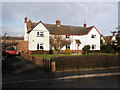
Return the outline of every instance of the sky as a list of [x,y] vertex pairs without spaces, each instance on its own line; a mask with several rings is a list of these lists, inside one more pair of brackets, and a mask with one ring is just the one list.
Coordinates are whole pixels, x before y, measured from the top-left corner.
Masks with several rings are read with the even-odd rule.
[[[42,21],[43,23],[54,24],[58,18],[60,20],[62,25],[82,26],[83,26],[84,22],[86,22],[87,26],[92,26],[94,25],[100,32],[102,34],[105,36],[113,35],[111,33],[111,31],[115,31],[117,26],[118,26],[118,2],[2,2],[2,33],[3,35],[6,31],[8,34],[8,36],[23,36],[24,34],[24,17],[26,17],[26,16],[34,22],[37,22]],[[100,1],[102,0],[98,0]]]

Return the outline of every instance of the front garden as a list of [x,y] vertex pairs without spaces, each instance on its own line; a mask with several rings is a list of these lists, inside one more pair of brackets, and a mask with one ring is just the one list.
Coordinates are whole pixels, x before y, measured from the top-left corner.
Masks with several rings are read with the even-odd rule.
[[[81,54],[33,54],[33,56],[37,56],[37,57],[49,59],[49,58],[60,57],[73,56],[85,56]],[[89,53],[89,55],[115,55],[112,53]]]
[[73,54],[75,55],[69,54],[33,54],[33,56],[36,56],[42,58],[46,58],[47,59],[56,57],[67,56],[79,56],[81,54]]

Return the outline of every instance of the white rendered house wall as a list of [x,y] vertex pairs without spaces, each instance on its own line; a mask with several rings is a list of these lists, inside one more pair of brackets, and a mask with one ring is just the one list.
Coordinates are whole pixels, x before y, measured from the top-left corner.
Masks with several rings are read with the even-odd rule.
[[[96,28],[93,27],[91,31],[89,32],[87,36],[88,40],[87,44],[88,43],[91,47],[90,50],[100,50],[100,35],[96,29]],[[92,46],[94,46],[94,49],[92,49]],[[91,37],[94,36],[94,38]]]
[[[80,49],[81,51],[84,46],[85,45],[87,44],[88,38],[87,40],[87,35],[80,35],[82,36],[78,35],[70,35],[69,37],[70,41],[71,39],[70,50],[78,50],[79,47],[79,51]],[[78,43],[77,45],[75,40],[80,40],[81,43],[78,47]],[[66,46],[65,46],[60,50],[65,50],[66,48]]]
[[[37,44],[42,44],[43,46],[43,50],[47,50],[48,52],[49,48],[49,32],[42,23],[40,23],[30,32],[29,37],[29,50],[39,50],[37,48]],[[38,31],[39,33],[44,32],[42,34],[44,35],[42,36],[37,36]]]
[[27,23],[25,23],[24,26],[24,41],[28,41],[28,37],[27,28]]
[[[88,34],[84,35],[70,35],[70,39],[69,37],[70,41],[71,39],[70,50],[82,50],[82,48],[86,45],[90,45],[91,46],[90,50],[100,50],[100,35],[95,28],[92,28],[92,29]],[[77,45],[75,40],[80,40],[81,43],[78,47],[78,43]],[[66,48],[66,46],[65,46],[60,50],[65,50]],[[95,35],[95,38],[91,38],[92,35]],[[94,45],[94,49],[92,49],[92,45]]]

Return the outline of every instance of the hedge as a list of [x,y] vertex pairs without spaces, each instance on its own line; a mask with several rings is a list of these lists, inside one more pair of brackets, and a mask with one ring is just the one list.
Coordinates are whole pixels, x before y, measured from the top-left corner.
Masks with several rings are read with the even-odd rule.
[[85,56],[75,56],[61,57],[57,57],[52,59],[56,62],[56,69],[57,71],[61,70],[65,70],[74,69],[74,70],[86,68],[94,68],[105,67],[109,67],[120,66],[120,64],[118,62],[118,55],[89,55],[91,56],[87,55],[83,55]]

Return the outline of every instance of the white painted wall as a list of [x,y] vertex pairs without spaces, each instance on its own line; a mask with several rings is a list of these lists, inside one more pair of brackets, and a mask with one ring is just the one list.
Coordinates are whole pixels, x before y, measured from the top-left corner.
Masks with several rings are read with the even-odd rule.
[[[44,48],[44,50],[48,50],[50,49],[49,36],[49,32],[41,22],[29,33],[29,36],[26,32],[27,32],[27,28],[26,24],[27,25],[25,22],[25,31],[24,39],[25,41],[29,41],[28,49],[31,50],[37,50],[37,44],[38,44],[42,43]],[[70,38],[71,42],[70,47],[71,50],[77,50],[77,45],[75,41],[75,39],[77,39],[81,41],[81,43],[79,47],[79,50],[83,50],[81,49],[86,45],[90,45],[92,47],[93,43],[95,46],[96,44],[96,49],[93,49],[96,50],[100,50],[100,35],[97,31],[96,28],[92,28],[92,30],[86,35],[71,35]],[[43,32],[44,32],[44,37],[37,37],[37,33],[38,31]],[[91,38],[92,34],[96,35],[96,38]],[[66,48],[66,46],[65,46],[60,50],[65,50]],[[63,35],[63,37],[66,37],[66,35]],[[90,50],[94,50],[91,48]]]
[[27,23],[25,23],[24,26],[24,41],[28,41],[28,37],[27,28]]
[[[100,50],[100,35],[97,31],[96,28],[92,28],[92,30],[88,33],[87,38],[88,38],[88,42],[87,43],[92,47],[93,44],[97,45],[96,46],[96,49],[92,49],[92,48],[90,50]],[[91,38],[92,34],[96,35],[96,37],[95,38]]]
[[[86,45],[90,45],[92,47],[93,44],[96,45],[96,49],[92,49],[92,48],[89,50],[100,50],[100,35],[95,28],[91,28],[93,29],[86,35],[71,35],[70,37],[71,41],[70,48],[72,50],[77,50],[77,45],[75,39],[77,39],[81,41],[81,43],[79,47],[79,50],[83,50],[81,49]],[[96,35],[96,38],[91,38],[92,33],[93,34]],[[61,50],[65,50],[66,49],[65,45]]]
[[114,35],[111,40],[112,41],[118,41],[116,39],[116,35]]
[[[37,50],[37,44],[38,44],[42,43],[44,48],[44,50],[49,50],[49,32],[44,26],[42,23],[40,23],[30,32],[29,37],[29,50]],[[38,31],[43,32],[44,32],[44,37],[37,37],[37,33]]]
[[[78,35],[71,35],[70,38],[71,42],[70,47],[71,50],[77,50],[77,45],[75,39],[76,41],[76,39],[81,41],[82,44],[80,44],[79,49],[79,50],[83,50],[81,49],[85,46],[83,45],[87,45],[88,40],[87,35],[80,35],[82,36]],[[66,48],[65,45],[62,49],[63,50],[67,49]]]

